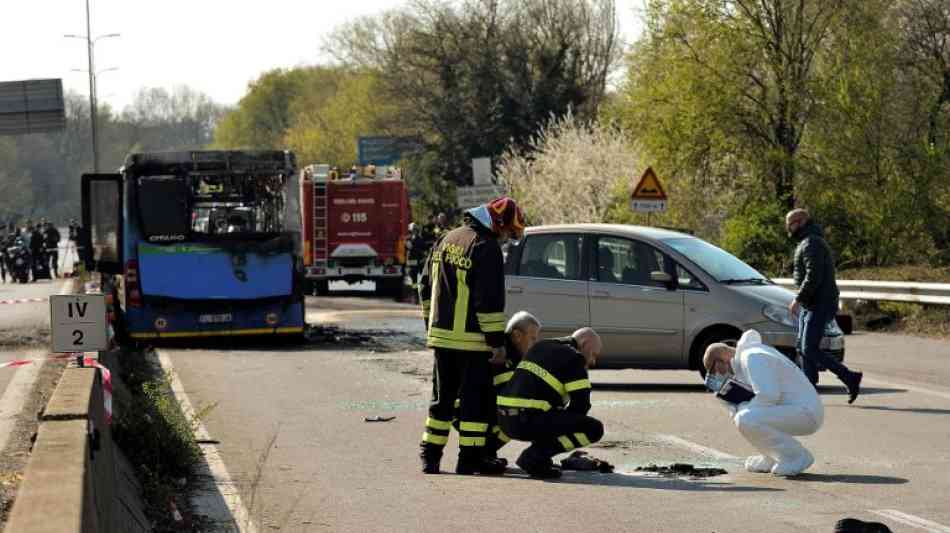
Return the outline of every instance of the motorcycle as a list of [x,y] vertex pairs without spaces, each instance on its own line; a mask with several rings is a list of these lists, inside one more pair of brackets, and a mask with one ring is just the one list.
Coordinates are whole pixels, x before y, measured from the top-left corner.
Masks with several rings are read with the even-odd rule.
[[7,249],[8,263],[11,276],[14,281],[22,283],[29,283],[32,261],[31,255],[24,243],[19,241]]

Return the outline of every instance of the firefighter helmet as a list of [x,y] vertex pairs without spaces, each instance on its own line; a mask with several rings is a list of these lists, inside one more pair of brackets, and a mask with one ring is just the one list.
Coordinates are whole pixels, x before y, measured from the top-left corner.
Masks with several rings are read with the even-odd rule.
[[513,237],[520,240],[523,236],[525,225],[525,218],[521,209],[513,199],[507,196],[503,196],[491,201],[487,206],[491,217],[493,233],[499,234],[505,230],[510,231]]

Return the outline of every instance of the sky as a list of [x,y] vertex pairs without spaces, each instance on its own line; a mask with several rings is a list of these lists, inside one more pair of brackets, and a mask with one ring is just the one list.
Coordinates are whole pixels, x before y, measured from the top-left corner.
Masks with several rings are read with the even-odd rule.
[[[246,93],[247,84],[269,69],[314,64],[326,59],[319,53],[323,38],[339,25],[359,16],[372,15],[404,3],[398,0],[268,0],[261,2],[234,0],[89,0],[93,37],[116,33],[120,36],[99,39],[94,46],[99,101],[120,110],[130,103],[141,87],[173,87],[182,83],[207,94],[218,103],[233,105]],[[86,36],[85,0],[3,0],[0,10],[0,82],[44,78],[63,78],[64,88],[88,96],[86,40],[63,37],[68,34]],[[637,36],[642,25],[637,12],[643,0],[616,0],[622,34],[629,43]]]

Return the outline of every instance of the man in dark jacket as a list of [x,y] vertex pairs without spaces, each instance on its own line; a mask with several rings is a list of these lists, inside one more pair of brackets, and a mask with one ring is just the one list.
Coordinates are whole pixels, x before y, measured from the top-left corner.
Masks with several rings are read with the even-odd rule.
[[47,222],[43,231],[44,238],[47,255],[48,260],[52,269],[53,277],[55,278],[59,276],[58,270],[59,256],[58,248],[61,237],[60,233],[53,223]]
[[31,228],[29,246],[32,259],[31,271],[33,278],[33,282],[37,280],[39,276],[46,278],[48,269],[41,266],[46,259],[45,246],[45,241],[43,235],[43,225],[39,224]]
[[820,348],[820,343],[828,322],[835,319],[838,306],[839,293],[835,278],[835,267],[830,248],[823,236],[821,228],[809,219],[809,213],[803,209],[795,209],[786,214],[786,228],[790,236],[798,241],[794,257],[794,280],[800,291],[789,307],[792,318],[798,320],[799,327],[796,345],[803,359],[803,370],[810,381],[816,385],[818,380],[818,365],[822,365],[836,375],[847,386],[850,404],[859,395],[862,373],[852,371]]
[[533,478],[560,478],[560,470],[553,465],[553,456],[595,443],[602,438],[604,432],[603,423],[589,415],[591,386],[587,369],[595,364],[602,348],[602,340],[592,328],[583,328],[576,331],[571,337],[539,341],[528,352],[515,370],[510,380],[497,399],[499,425],[502,431],[513,439],[531,442],[515,463]]

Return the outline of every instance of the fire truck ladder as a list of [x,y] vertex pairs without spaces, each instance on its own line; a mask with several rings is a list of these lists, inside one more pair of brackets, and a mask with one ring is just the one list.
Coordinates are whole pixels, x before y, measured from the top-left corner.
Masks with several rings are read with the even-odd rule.
[[313,243],[314,249],[314,262],[323,261],[328,261],[328,255],[327,198],[327,183],[324,181],[315,181],[313,185],[314,229]]

